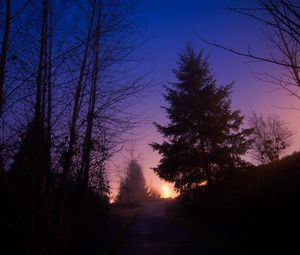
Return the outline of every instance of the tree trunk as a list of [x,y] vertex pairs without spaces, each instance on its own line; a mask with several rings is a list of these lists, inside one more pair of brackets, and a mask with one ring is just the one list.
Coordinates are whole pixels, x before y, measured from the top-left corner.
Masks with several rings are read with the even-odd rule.
[[208,163],[206,157],[206,152],[205,148],[204,141],[201,141],[201,148],[203,156],[204,169],[207,180],[207,185],[210,186],[211,186],[212,182],[211,172],[210,171]]
[[49,13],[49,36],[48,57],[48,70],[47,75],[48,73],[47,80],[47,117],[46,121],[47,125],[46,135],[47,145],[47,152],[49,160],[48,164],[49,169],[51,169],[51,137],[52,117],[52,55],[53,35],[53,7],[52,0],[50,0]]
[[95,45],[93,53],[94,60],[93,64],[92,85],[90,94],[89,105],[87,116],[87,125],[84,139],[84,143],[82,159],[81,166],[79,172],[79,190],[84,193],[87,191],[88,187],[89,175],[90,157],[92,146],[92,135],[94,120],[95,111],[95,107],[97,95],[97,85],[99,77],[99,61],[101,29],[100,24],[101,26],[102,4],[101,0],[98,7],[97,5],[98,15],[96,31]]
[[42,126],[44,121],[42,114],[42,100],[43,96],[44,78],[45,73],[44,71],[46,63],[45,62],[45,53],[47,37],[48,9],[48,0],[44,0],[43,3],[43,12],[42,25],[40,43],[40,47],[39,60],[37,76],[36,87],[36,93],[35,114],[35,124],[38,126]]
[[61,226],[64,221],[64,206],[66,198],[66,194],[67,184],[69,176],[74,149],[74,147],[76,140],[76,132],[79,110],[80,112],[80,99],[82,95],[83,86],[83,82],[85,74],[91,39],[91,35],[94,22],[95,13],[96,9],[96,0],[94,0],[92,7],[92,13],[89,24],[85,47],[82,60],[79,77],[75,91],[74,99],[74,103],[69,132],[69,143],[68,147],[63,163],[63,170],[62,177],[60,185],[60,189],[59,214],[59,221]]
[[11,1],[10,0],[6,0],[6,4],[5,23],[4,33],[2,42],[2,46],[0,60],[0,118],[2,115],[3,108],[4,102],[4,88],[5,76],[5,72],[7,57],[9,40],[10,28],[11,19],[10,12]]
[[63,187],[69,176],[70,168],[73,154],[74,150],[74,145],[76,141],[76,129],[79,111],[80,109],[80,100],[82,92],[83,83],[83,79],[85,74],[87,58],[89,53],[89,49],[91,38],[91,33],[94,21],[95,7],[95,0],[94,0],[93,5],[93,9],[91,18],[88,31],[86,43],[83,57],[78,81],[75,92],[73,109],[71,123],[69,133],[70,138],[69,139],[69,144],[65,159],[64,160],[62,183]]
[[29,134],[32,138],[31,142],[31,147],[28,152],[33,162],[29,162],[32,172],[32,205],[31,211],[32,223],[30,231],[30,238],[31,242],[30,247],[34,247],[42,237],[42,233],[40,231],[42,228],[42,224],[45,224],[45,219],[41,212],[44,208],[46,201],[45,197],[46,185],[46,172],[45,165],[46,157],[44,127],[44,119],[42,105],[43,107],[43,97],[45,84],[44,83],[45,70],[46,66],[45,59],[46,61],[45,55],[47,35],[48,13],[48,0],[44,0],[42,7],[41,38],[40,36],[38,71],[37,70],[36,91],[35,111],[31,130],[28,130]]

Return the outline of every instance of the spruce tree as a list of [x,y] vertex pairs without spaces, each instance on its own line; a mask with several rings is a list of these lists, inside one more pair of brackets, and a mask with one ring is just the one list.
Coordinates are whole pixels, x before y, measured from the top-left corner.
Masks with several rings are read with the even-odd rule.
[[121,181],[119,191],[119,193],[117,197],[117,203],[127,205],[137,205],[148,200],[148,192],[145,179],[142,170],[141,166],[136,159],[132,159],[129,163],[127,168],[127,172],[125,176]]
[[152,148],[157,151],[162,157],[158,165],[154,170],[160,178],[170,182],[174,182],[177,190],[182,192],[196,187],[205,182],[209,185],[215,181],[217,173],[223,170],[230,169],[239,166],[243,163],[241,155],[245,154],[251,144],[247,138],[251,131],[250,129],[240,129],[243,121],[240,111],[232,111],[230,95],[231,95],[232,83],[225,86],[217,86],[215,77],[210,70],[208,59],[203,56],[203,50],[197,55],[189,44],[184,52],[179,56],[178,67],[174,72],[178,82],[172,83],[167,87],[164,96],[169,105],[166,110],[169,123],[165,126],[154,123],[158,131],[163,135],[165,139],[163,143],[151,143]]

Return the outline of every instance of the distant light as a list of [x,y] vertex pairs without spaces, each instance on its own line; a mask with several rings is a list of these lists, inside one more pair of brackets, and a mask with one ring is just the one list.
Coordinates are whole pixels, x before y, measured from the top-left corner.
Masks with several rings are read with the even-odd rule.
[[207,185],[207,181],[206,180],[202,182],[201,181],[200,186],[206,186]]
[[163,185],[162,188],[162,198],[167,198],[171,197],[171,192],[168,186],[167,185]]

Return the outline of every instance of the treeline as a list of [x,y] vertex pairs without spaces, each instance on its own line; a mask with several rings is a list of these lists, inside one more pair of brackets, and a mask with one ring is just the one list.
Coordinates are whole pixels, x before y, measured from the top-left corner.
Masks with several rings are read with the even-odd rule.
[[[0,250],[7,250],[4,254],[82,254],[87,240],[87,234],[93,227],[104,218],[107,211],[109,188],[105,173],[107,161],[120,147],[126,136],[126,132],[139,125],[140,119],[132,116],[131,109],[138,93],[142,92],[146,84],[143,76],[135,77],[130,75],[124,64],[132,60],[132,53],[138,45],[133,36],[135,30],[135,16],[138,6],[135,1],[117,1],[95,0],[90,1],[30,0],[18,1],[6,0],[1,2],[0,15],[0,51],[0,119],[1,131],[0,150],[1,232],[3,244]],[[95,251],[101,252],[101,247],[96,247]]]

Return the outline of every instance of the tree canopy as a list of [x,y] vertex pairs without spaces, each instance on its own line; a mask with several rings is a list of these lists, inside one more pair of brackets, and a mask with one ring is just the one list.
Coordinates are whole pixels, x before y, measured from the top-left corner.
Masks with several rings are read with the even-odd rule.
[[215,78],[210,69],[208,58],[204,57],[202,49],[198,55],[189,44],[183,53],[179,55],[178,68],[173,71],[178,81],[169,85],[166,89],[164,96],[169,105],[165,109],[170,122],[165,126],[155,123],[156,129],[164,136],[165,141],[161,143],[151,143],[152,148],[157,151],[162,157],[158,165],[154,170],[160,178],[175,183],[175,188],[180,191],[185,191],[198,186],[206,182],[210,185],[216,178],[216,174],[221,171],[239,166],[243,163],[241,155],[245,154],[250,145],[250,141],[247,137],[251,133],[251,129],[240,129],[244,118],[238,110],[234,111],[231,108],[231,101],[230,96],[232,87],[232,83],[225,86],[218,86]]

